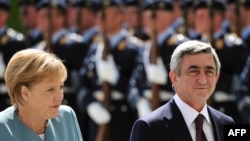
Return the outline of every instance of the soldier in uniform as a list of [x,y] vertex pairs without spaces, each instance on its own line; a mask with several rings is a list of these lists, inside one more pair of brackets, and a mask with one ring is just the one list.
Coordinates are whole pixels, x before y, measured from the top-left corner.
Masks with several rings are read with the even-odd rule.
[[[250,106],[249,90],[250,86],[249,80],[250,60],[250,56],[248,56],[248,58],[244,68],[242,72],[241,71],[240,81],[237,87],[236,86],[235,94],[237,102],[237,105],[241,116],[243,120],[243,123],[248,124],[250,124],[250,116],[249,112]],[[243,0],[245,1],[240,1],[240,13],[241,31],[241,36],[246,46],[249,48],[250,44],[250,22],[248,18],[245,17],[248,16],[249,16],[250,10],[250,1],[248,0]]]
[[247,18],[250,14],[249,15],[250,11],[250,1],[248,0],[243,0],[239,2],[241,3],[239,5],[240,15],[240,36],[243,40],[247,47],[250,48],[250,20]]
[[[127,36],[127,30],[123,28],[124,18],[124,9],[122,1],[116,0],[104,0],[102,3],[102,10],[100,19],[98,24],[102,34],[100,41],[97,42],[96,46],[92,46],[89,50],[88,55],[84,61],[82,68],[80,72],[81,76],[81,90],[78,92],[83,94],[82,103],[87,112],[88,116],[90,117],[88,130],[84,131],[86,136],[88,136],[88,141],[94,141],[97,137],[102,138],[104,137],[97,136],[99,132],[100,127],[105,124],[109,124],[111,134],[109,140],[112,141],[128,141],[133,121],[131,118],[131,112],[127,101],[129,82],[130,77],[137,62],[138,54],[138,49],[141,44],[137,42],[138,40],[130,40],[131,36]],[[101,87],[108,82],[110,93],[109,92],[110,103],[109,108],[104,108],[104,94],[107,94]],[[107,49],[108,50],[108,54],[102,52]],[[106,54],[107,60],[102,59]]]
[[37,43],[43,39],[41,32],[37,29],[37,25],[36,16],[37,13],[36,8],[36,4],[38,0],[19,0],[19,7],[21,22],[24,32],[25,38],[26,36],[27,47],[31,47],[35,45]]
[[[158,0],[151,3],[150,4],[151,9],[153,14],[155,11],[155,26],[153,26],[151,30],[157,32],[155,42],[153,38],[151,38],[151,43],[148,43],[146,47],[144,48],[141,59],[141,63],[139,63],[134,72],[130,84],[130,99],[132,107],[137,110],[139,118],[144,115],[151,111],[153,107],[149,106],[152,104],[153,100],[152,98],[155,93],[152,89],[152,84],[156,84],[159,85],[159,102],[160,100],[159,106],[166,102],[172,97],[174,93],[171,82],[168,77],[169,65],[171,55],[174,50],[176,46],[183,42],[189,40],[186,36],[176,33],[174,29],[171,26],[174,20],[173,13],[173,3],[168,0]],[[157,48],[159,50],[157,56],[157,63],[153,64],[150,59],[151,59],[152,53],[153,48]],[[153,18],[151,22],[154,23]],[[156,44],[152,43],[156,42]]]
[[236,0],[227,0],[227,5],[225,13],[225,21],[224,19],[222,27],[227,31],[226,32],[238,34],[236,35],[241,36],[239,35],[240,25],[239,9],[238,4],[240,3]]
[[249,55],[245,66],[242,72],[241,73],[240,81],[236,88],[234,93],[236,98],[237,106],[239,110],[240,115],[243,121],[241,122],[244,124],[250,124],[250,90],[250,57]]
[[145,31],[143,27],[143,21],[142,14],[144,9],[145,11],[145,8],[142,8],[142,0],[125,0],[126,10],[126,16],[125,25],[128,31],[129,35],[135,36],[139,38],[144,41],[148,40],[150,38],[148,34]]
[[7,88],[4,81],[4,73],[6,66],[8,63],[13,54],[19,50],[25,49],[26,47],[24,35],[7,26],[7,22],[9,17],[9,13],[11,8],[11,4],[9,0],[0,0],[0,111],[10,105],[10,104],[8,101],[8,95]]
[[[101,5],[99,1],[95,0],[78,0],[73,3],[75,10],[76,8],[77,16],[77,20],[78,18],[77,24],[77,28],[76,30],[84,39],[85,44],[88,50],[98,41],[100,34],[100,32],[97,23],[97,19],[99,12],[100,14],[100,9]],[[80,127],[83,135],[88,128],[88,125],[89,117],[86,111],[86,110],[82,104],[82,97],[84,97],[83,93],[78,93],[76,99],[77,109]],[[85,137],[84,135],[85,140],[88,140],[86,135]]]
[[76,110],[76,105],[75,101],[77,92],[79,87],[79,70],[81,66],[82,62],[85,57],[87,52],[87,48],[83,40],[82,36],[75,33],[70,32],[66,27],[66,14],[67,6],[64,0],[57,1],[42,0],[37,3],[38,16],[37,17],[38,22],[38,26],[41,30],[43,34],[44,40],[32,47],[34,48],[52,52],[56,55],[63,60],[68,72],[68,77],[64,85],[64,91],[65,97],[64,104],[69,105]]
[[[237,35],[232,33],[228,33],[222,28],[222,24],[225,18],[225,4],[223,1],[213,0],[211,4],[204,0],[199,2],[195,4],[195,17],[198,24],[196,24],[197,28],[204,38],[205,36],[209,42],[213,45],[219,57],[222,66],[220,76],[211,103],[215,108],[233,117],[237,123],[241,123],[241,119],[239,116],[239,112],[237,108],[235,98],[233,94],[235,86],[238,82],[238,78],[243,68],[247,58],[248,54],[248,49],[243,43],[242,39],[237,36]],[[202,25],[204,23],[211,23],[211,25],[206,26]],[[210,10],[213,10],[212,17],[210,17]]]
[[74,33],[77,32],[77,11],[74,5],[76,1],[79,1],[77,0],[66,0],[67,4],[67,23],[66,21],[67,26],[66,26],[68,30]]

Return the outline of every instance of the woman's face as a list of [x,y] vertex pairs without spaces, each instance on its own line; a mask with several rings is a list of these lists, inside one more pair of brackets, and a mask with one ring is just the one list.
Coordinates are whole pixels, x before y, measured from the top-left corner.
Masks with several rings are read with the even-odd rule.
[[29,97],[26,103],[27,103],[29,109],[35,114],[44,119],[55,118],[58,114],[59,108],[63,99],[63,89],[64,81],[61,81],[54,78],[55,79],[50,79],[53,77],[45,77],[39,82],[30,86],[27,91],[29,96]]

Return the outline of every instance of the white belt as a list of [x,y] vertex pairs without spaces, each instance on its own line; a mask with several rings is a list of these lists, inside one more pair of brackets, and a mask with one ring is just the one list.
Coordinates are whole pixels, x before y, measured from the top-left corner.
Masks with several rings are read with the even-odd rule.
[[214,94],[214,98],[215,102],[221,102],[234,101],[235,100],[235,96],[231,94],[229,94],[225,92],[220,91],[216,91]]
[[[111,91],[111,95],[110,95],[112,100],[123,100],[124,98],[124,96],[121,92],[117,91],[113,90],[115,91]],[[99,90],[101,91],[97,91],[93,92],[94,97],[99,101],[104,101],[104,95],[103,91]]]
[[[173,92],[163,91],[162,90],[159,92],[159,96],[160,100],[165,101],[169,100],[173,97],[174,93]],[[143,94],[146,98],[151,100],[152,98],[152,91],[150,90],[145,90],[143,93]]]
[[1,83],[3,84],[0,84],[0,94],[4,94],[8,93],[8,89],[5,83]]

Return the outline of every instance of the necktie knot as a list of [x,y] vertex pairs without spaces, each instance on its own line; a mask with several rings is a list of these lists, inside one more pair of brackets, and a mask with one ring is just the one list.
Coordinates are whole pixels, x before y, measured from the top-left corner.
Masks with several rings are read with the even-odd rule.
[[200,130],[200,128],[201,130],[203,126],[204,116],[201,114],[200,114],[196,117],[195,121],[196,129]]

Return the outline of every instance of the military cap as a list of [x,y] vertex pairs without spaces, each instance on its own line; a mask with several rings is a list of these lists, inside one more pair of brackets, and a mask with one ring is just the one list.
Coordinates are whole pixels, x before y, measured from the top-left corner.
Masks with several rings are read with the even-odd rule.
[[78,0],[66,0],[67,5],[74,5],[74,3]]
[[195,10],[203,8],[210,8],[210,7],[214,9],[212,10],[216,10],[223,11],[226,9],[226,3],[224,1],[220,0],[201,0],[197,1],[194,5],[194,8]]
[[181,8],[186,8],[194,6],[193,5],[193,0],[183,0],[181,1],[180,2]]
[[171,0],[154,0],[152,4],[151,8],[156,9],[154,10],[160,9],[172,11],[173,9],[173,1]]
[[40,8],[52,6],[53,7],[57,7],[62,10],[65,11],[66,11],[67,7],[67,4],[65,0],[39,0],[39,2],[37,2],[36,7],[38,9],[42,9]]
[[124,4],[125,3],[121,0],[101,0],[101,3],[102,7],[113,6],[123,6]]
[[101,2],[98,0],[76,0],[73,4],[73,6],[78,7],[86,7],[91,9],[95,11],[99,10],[101,7]]
[[142,4],[141,5],[143,10],[151,9],[151,8],[153,1],[154,0],[144,0]]
[[233,4],[237,2],[237,0],[227,0],[227,2],[226,0],[227,4]]
[[3,9],[8,10],[9,11],[11,7],[10,1],[8,0],[0,0],[0,8]]
[[140,4],[141,0],[125,0],[125,5],[128,6],[140,6]]
[[240,0],[240,4],[244,6],[246,8],[250,8],[250,0]]
[[19,0],[18,4],[21,5],[30,5],[31,4],[36,5],[38,1],[39,0]]

